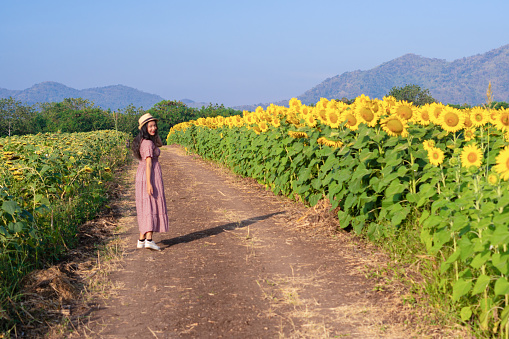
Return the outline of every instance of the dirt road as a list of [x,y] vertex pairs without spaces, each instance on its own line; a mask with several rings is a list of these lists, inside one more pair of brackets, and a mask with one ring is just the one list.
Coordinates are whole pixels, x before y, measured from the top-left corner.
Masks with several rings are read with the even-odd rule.
[[98,301],[99,305],[80,331],[82,337],[103,338],[326,338],[331,337],[366,338],[388,337],[393,338],[409,338],[409,332],[395,320],[394,303],[387,303],[391,296],[376,291],[375,281],[365,278],[365,264],[375,259],[376,255],[355,244],[350,236],[329,237],[302,231],[312,211],[285,198],[276,197],[261,186],[235,176],[195,156],[185,155],[181,148],[166,146],[162,149],[160,160],[163,172],[170,223],[170,233],[155,234],[154,239],[163,250],[159,252],[136,248],[137,230],[133,188],[127,197],[131,204],[122,220],[128,230],[126,235],[131,245],[127,251],[121,269],[112,273],[109,278],[112,287],[108,297]]

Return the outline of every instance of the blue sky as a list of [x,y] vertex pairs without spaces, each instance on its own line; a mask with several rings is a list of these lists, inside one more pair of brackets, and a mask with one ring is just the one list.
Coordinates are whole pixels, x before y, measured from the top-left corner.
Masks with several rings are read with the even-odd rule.
[[168,100],[187,98],[196,101],[222,103],[228,106],[275,102],[299,95],[328,78],[349,71],[370,69],[407,53],[451,61],[485,52],[509,44],[509,1],[446,1],[319,1],[239,1],[179,1],[131,0],[43,1],[24,0],[20,1],[3,1],[0,25],[0,87],[19,91],[44,81],[54,81],[79,89],[121,84],[159,95]]

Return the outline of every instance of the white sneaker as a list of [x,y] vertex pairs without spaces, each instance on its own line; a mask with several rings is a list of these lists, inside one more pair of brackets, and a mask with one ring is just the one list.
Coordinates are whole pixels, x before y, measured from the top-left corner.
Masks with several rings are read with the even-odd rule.
[[137,248],[140,249],[145,247],[145,242],[147,241],[142,241],[138,240],[137,244]]
[[160,251],[160,248],[156,245],[154,241],[152,239],[151,241],[145,240],[145,246],[143,247],[158,251]]

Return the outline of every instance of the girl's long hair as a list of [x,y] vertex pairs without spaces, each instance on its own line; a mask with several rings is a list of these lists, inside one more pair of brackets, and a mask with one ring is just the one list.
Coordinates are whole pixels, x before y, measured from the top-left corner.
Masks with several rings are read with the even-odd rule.
[[[156,134],[152,137],[148,132],[147,128],[148,122],[141,127],[139,134],[134,138],[131,148],[135,157],[139,160],[141,160],[140,149],[141,144],[143,140],[150,140],[154,142],[154,143],[157,147],[161,147],[162,146],[162,142],[158,134],[157,128],[156,130]],[[156,125],[157,127],[157,123],[156,121]]]

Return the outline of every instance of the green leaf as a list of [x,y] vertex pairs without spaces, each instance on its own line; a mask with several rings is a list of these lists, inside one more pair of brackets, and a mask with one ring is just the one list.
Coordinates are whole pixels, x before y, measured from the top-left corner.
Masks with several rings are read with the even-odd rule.
[[509,272],[509,254],[505,253],[494,253],[492,256],[492,263],[495,268],[499,270],[502,274],[507,275]]
[[485,290],[491,279],[490,277],[484,274],[482,274],[482,275],[478,277],[476,283],[473,288],[471,294],[474,295],[482,292]]
[[472,311],[470,307],[468,306],[461,308],[461,310],[460,315],[462,320],[465,321],[469,320],[470,319],[472,315]]
[[502,295],[509,294],[509,283],[505,277],[501,277],[495,282],[495,286],[494,289],[495,295]]
[[15,214],[15,213],[19,208],[18,204],[14,201],[4,201],[2,205],[2,209],[6,212],[12,216]]
[[486,263],[486,261],[490,259],[491,255],[491,251],[487,250],[477,254],[474,258],[470,264],[471,267],[476,268],[476,269],[481,267],[482,265]]
[[467,294],[471,289],[472,285],[472,281],[470,280],[465,280],[461,278],[455,282],[453,288],[453,292],[452,299],[453,301],[457,301],[463,296]]

